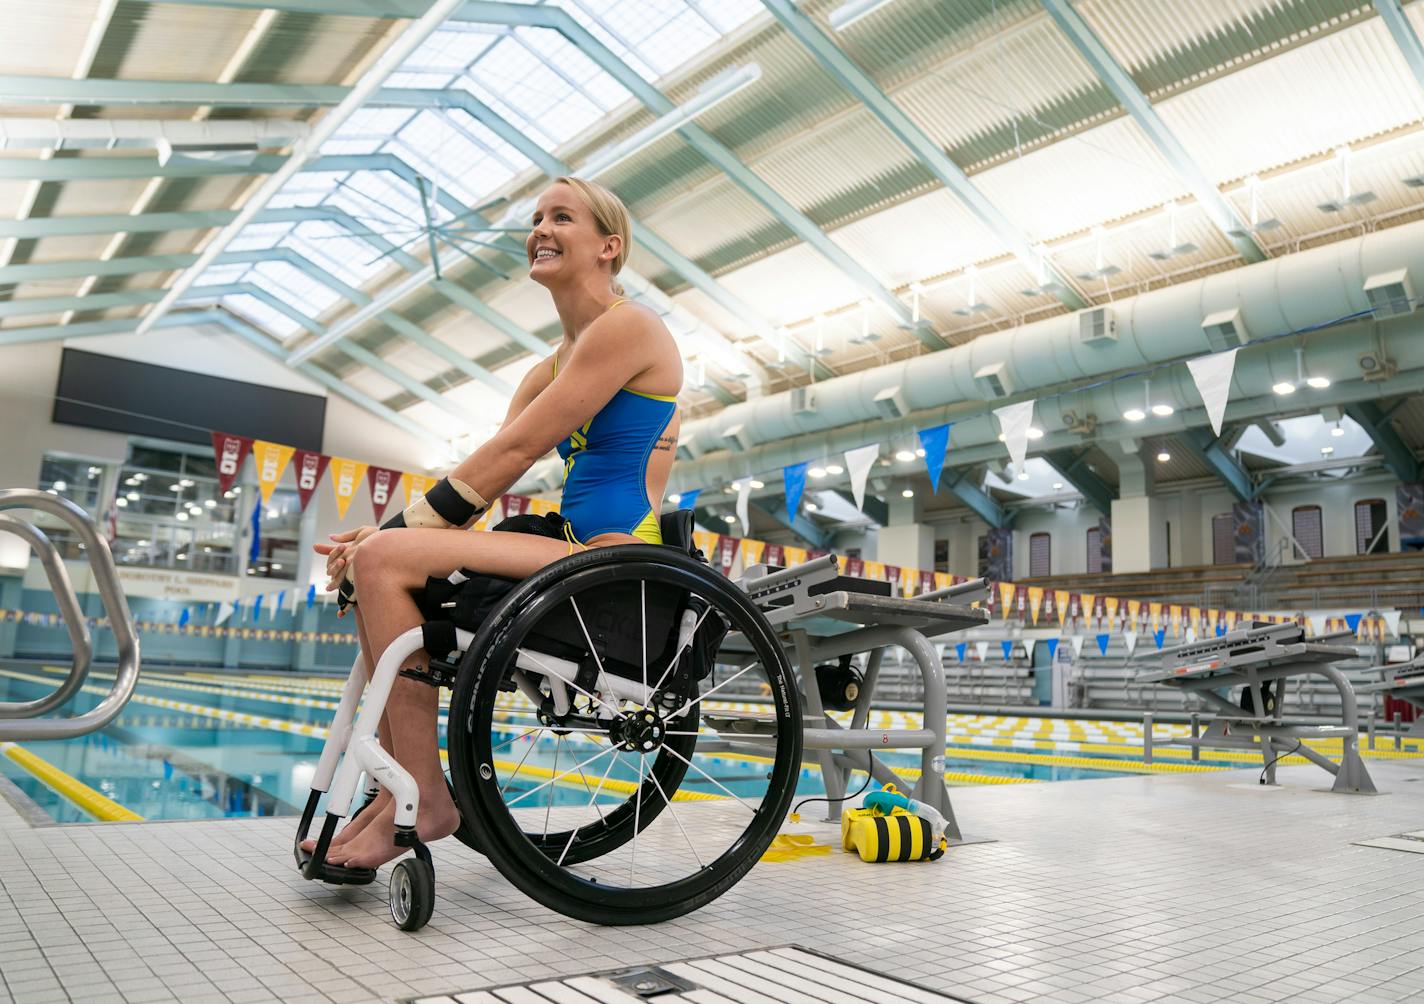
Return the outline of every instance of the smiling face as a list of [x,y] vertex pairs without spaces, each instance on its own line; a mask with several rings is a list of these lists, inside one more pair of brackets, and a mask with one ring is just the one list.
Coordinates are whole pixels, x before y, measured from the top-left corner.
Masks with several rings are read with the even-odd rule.
[[555,183],[541,194],[533,214],[531,229],[526,241],[526,250],[532,279],[546,286],[570,284],[588,276],[591,271],[608,271],[621,248],[622,240],[618,235],[604,235],[593,213],[574,188],[566,183]]

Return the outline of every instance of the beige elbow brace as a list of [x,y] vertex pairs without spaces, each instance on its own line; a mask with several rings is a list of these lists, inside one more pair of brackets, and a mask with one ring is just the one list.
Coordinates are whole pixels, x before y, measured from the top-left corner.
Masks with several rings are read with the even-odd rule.
[[489,505],[476,490],[456,478],[448,477],[440,481],[403,511],[384,524],[382,528],[457,528],[467,525],[488,509]]

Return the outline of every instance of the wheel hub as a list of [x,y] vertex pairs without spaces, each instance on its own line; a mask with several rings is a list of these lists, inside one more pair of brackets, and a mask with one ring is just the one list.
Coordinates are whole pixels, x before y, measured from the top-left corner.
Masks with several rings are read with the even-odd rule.
[[610,740],[622,750],[644,754],[654,752],[662,746],[666,735],[666,726],[664,720],[654,709],[646,707],[630,713],[623,720],[615,720],[610,726]]

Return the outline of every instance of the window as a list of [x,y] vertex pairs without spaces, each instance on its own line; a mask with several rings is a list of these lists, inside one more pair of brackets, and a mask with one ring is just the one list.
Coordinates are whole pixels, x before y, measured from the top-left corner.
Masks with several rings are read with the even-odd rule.
[[1230,564],[1235,563],[1235,520],[1230,513],[1215,515],[1212,520],[1212,544],[1213,564]]
[[976,576],[985,577],[989,576],[990,558],[990,550],[989,539],[987,535],[980,535],[977,539],[977,567]]
[[1292,511],[1291,533],[1295,541],[1294,553],[1297,558],[1308,560],[1320,559],[1323,555],[1322,512],[1320,507],[1315,505],[1295,507]]
[[1387,553],[1390,549],[1386,526],[1387,514],[1386,503],[1381,499],[1362,500],[1355,504],[1356,554]]
[[934,545],[934,571],[947,573],[949,570],[949,541],[946,539],[937,539]]
[[1044,532],[1030,534],[1029,545],[1029,577],[1036,577],[1047,576],[1051,574],[1051,538],[1049,533]]
[[1086,571],[1090,574],[1099,574],[1103,572],[1103,555],[1101,531],[1099,527],[1090,527],[1086,533]]

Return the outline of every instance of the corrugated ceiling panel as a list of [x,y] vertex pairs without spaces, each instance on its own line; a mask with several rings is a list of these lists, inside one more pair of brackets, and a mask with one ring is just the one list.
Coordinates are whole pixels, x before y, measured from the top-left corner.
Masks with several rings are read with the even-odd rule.
[[799,244],[757,261],[723,277],[722,281],[727,288],[744,299],[774,324],[804,320],[823,310],[836,307],[857,298],[854,293],[847,294],[848,283],[844,275],[808,246]]
[[95,65],[94,75],[131,79],[174,80],[213,80],[230,59],[261,11],[208,7],[191,7],[174,4],[152,5],[126,2],[121,3],[107,32]]
[[[3,59],[5,73],[67,77],[74,73],[88,33],[95,20],[98,7],[98,0],[47,0],[43,3],[25,1],[5,5]],[[17,112],[21,114],[34,114],[36,109],[30,108]]]
[[648,227],[685,255],[696,260],[716,253],[746,235],[777,225],[774,217],[744,190],[723,178],[691,191],[642,220]]
[[56,198],[52,216],[64,216],[100,214],[123,212],[134,203],[147,184],[147,180],[104,180],[68,183],[62,186]]

